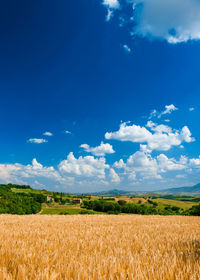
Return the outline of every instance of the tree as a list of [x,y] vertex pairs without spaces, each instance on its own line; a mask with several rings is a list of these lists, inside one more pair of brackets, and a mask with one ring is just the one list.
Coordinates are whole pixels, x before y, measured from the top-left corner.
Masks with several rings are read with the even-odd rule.
[[124,200],[119,200],[118,203],[121,207],[122,206],[126,204],[126,201]]

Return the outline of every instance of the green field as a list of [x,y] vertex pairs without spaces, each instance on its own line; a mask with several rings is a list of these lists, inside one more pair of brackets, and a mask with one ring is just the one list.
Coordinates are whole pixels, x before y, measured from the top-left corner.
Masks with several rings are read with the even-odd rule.
[[163,208],[168,205],[172,206],[176,206],[181,208],[185,210],[186,210],[192,207],[193,206],[199,204],[195,202],[185,201],[174,200],[159,198],[157,199],[152,200],[156,202],[157,202],[159,207]]
[[61,215],[61,214],[65,215],[67,214],[72,215],[76,215],[81,213],[88,212],[88,214],[103,214],[101,213],[90,210],[85,211],[87,210],[84,209],[78,208],[44,208],[42,212],[41,211],[41,215]]

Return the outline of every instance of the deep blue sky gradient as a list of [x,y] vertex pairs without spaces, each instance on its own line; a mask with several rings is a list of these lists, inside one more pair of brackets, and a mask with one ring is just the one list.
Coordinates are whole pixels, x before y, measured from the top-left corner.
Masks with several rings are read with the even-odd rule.
[[[200,85],[199,81],[200,73],[200,43],[196,41],[174,45],[158,40],[153,41],[143,38],[131,38],[129,34],[129,27],[119,29],[119,21],[116,16],[109,22],[105,21],[106,10],[100,1],[89,0],[79,1],[52,0],[16,1],[1,1],[0,8],[0,128],[1,133],[0,142],[1,163],[13,163],[17,162],[28,165],[35,156],[41,164],[56,166],[72,150],[78,157],[81,151],[79,147],[82,143],[87,143],[94,147],[104,140],[104,132],[117,130],[121,120],[130,121],[142,125],[146,123],[148,114],[154,109],[161,111],[166,104],[173,104],[180,109],[170,117],[173,121],[173,127],[180,128],[187,124],[197,141],[187,146],[185,153],[191,156],[197,156],[197,151],[200,147],[199,111],[189,112],[188,107],[200,108]],[[108,156],[108,163],[123,157],[127,157],[138,149],[138,144],[113,141],[113,146],[119,153]],[[51,131],[55,137],[48,138],[49,142],[41,145],[26,143],[29,138],[41,138],[44,131]],[[123,49],[123,44],[128,44],[132,50],[130,54]],[[72,135],[65,135],[64,130],[72,131]],[[172,155],[173,150],[167,153]]]

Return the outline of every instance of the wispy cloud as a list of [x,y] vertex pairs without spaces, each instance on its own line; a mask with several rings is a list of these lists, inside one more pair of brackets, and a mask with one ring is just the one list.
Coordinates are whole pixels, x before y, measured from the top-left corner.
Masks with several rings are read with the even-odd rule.
[[28,143],[32,143],[39,144],[45,143],[49,142],[45,139],[39,138],[31,138],[27,140]]
[[159,118],[160,117],[163,115],[170,114],[175,111],[179,109],[177,108],[172,104],[171,105],[167,105],[165,106],[165,110],[159,114]]
[[[158,118],[160,118],[164,115],[171,114],[171,113],[176,111],[179,109],[173,104],[169,105],[165,105],[165,109],[164,110],[160,112],[154,109],[150,114],[149,119]],[[170,120],[166,120],[167,123]]]
[[123,47],[126,52],[130,53],[131,51],[131,49],[128,45],[124,44]]
[[113,16],[114,10],[116,10],[120,8],[120,4],[118,0],[104,0],[103,3],[103,5],[107,8],[107,12],[106,21],[110,21],[111,17]]
[[50,132],[47,131],[42,134],[45,136],[52,136],[54,135]]
[[68,130],[67,131],[66,129],[65,134],[72,134],[72,132]]

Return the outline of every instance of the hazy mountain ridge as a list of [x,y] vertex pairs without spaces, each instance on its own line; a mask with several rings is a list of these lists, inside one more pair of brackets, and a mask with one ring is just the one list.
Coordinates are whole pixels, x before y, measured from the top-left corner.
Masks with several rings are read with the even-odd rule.
[[150,191],[127,191],[116,189],[105,191],[90,193],[91,195],[96,196],[128,196],[141,194],[152,193],[157,193],[177,194],[183,193],[192,194],[200,194],[200,183],[193,186],[187,187],[189,186],[182,187],[170,188],[162,190]]
[[200,183],[193,186],[189,187],[188,186],[184,187],[172,188],[166,189],[159,191],[155,191],[158,193],[186,193],[199,194],[200,192]]

